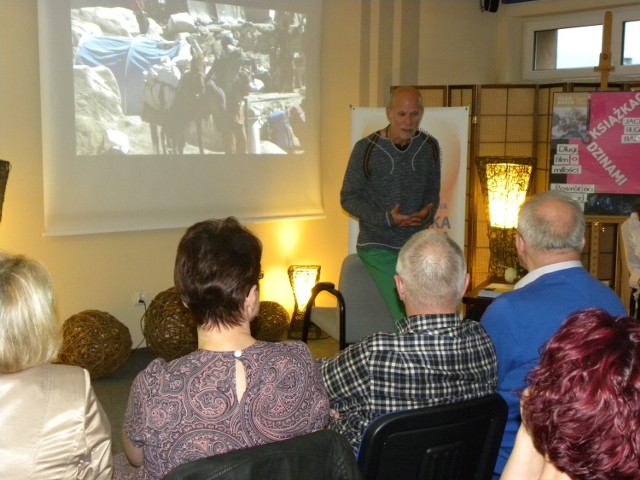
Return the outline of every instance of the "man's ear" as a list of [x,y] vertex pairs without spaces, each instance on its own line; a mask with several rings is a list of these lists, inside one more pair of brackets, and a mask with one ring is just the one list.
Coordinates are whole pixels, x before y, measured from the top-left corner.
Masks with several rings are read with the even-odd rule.
[[404,287],[403,282],[399,275],[394,275],[394,279],[400,300],[404,302],[405,296]]
[[465,277],[464,285],[463,290],[461,293],[461,298],[466,293],[470,282],[470,276],[468,272]]
[[519,252],[523,252],[525,249],[525,243],[521,235],[517,233],[516,232],[515,241],[516,251]]

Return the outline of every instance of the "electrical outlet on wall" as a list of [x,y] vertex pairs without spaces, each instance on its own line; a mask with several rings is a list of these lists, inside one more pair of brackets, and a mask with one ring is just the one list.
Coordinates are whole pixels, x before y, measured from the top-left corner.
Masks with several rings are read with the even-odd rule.
[[133,304],[136,305],[146,305],[147,303],[147,297],[145,292],[141,291],[138,291],[133,293]]

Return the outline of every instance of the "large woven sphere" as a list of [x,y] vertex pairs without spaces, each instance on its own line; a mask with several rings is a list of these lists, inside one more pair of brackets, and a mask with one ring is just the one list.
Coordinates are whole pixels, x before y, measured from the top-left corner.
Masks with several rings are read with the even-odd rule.
[[283,340],[289,327],[289,315],[285,308],[277,302],[271,301],[261,301],[259,313],[251,323],[251,332],[254,337],[259,340],[275,342]]
[[160,293],[152,300],[144,318],[144,324],[143,333],[148,346],[151,351],[167,360],[172,360],[197,350],[197,332],[196,325],[189,310],[183,304],[176,289],[172,287]]
[[96,310],[86,310],[71,316],[63,323],[63,344],[58,357],[58,362],[63,364],[80,366],[88,370],[92,378],[98,378],[114,374],[127,360],[131,352],[132,338],[128,328],[109,313]]

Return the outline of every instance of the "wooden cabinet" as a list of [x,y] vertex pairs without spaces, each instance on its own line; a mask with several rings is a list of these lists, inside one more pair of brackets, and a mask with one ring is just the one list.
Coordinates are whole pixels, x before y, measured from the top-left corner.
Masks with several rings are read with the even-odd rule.
[[612,288],[625,303],[628,296],[628,271],[624,262],[622,238],[619,232],[620,226],[628,217],[596,216],[586,216],[587,222],[585,236],[585,246],[583,251],[582,260],[584,267],[595,277]]

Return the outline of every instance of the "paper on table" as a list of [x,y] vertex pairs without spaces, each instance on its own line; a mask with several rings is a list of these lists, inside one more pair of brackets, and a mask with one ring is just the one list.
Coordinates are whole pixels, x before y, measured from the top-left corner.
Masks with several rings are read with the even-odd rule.
[[479,291],[478,296],[479,297],[491,298],[495,298],[502,294],[513,290],[513,284],[491,283]]

